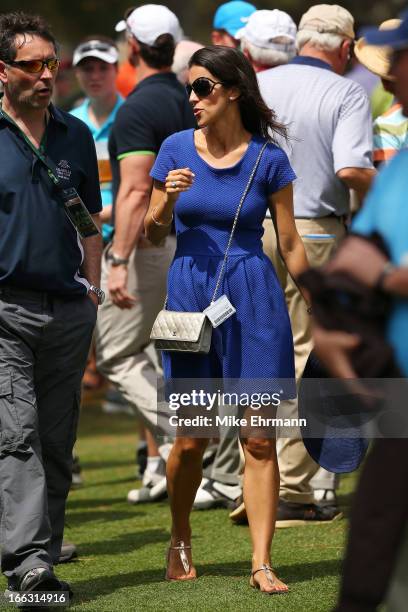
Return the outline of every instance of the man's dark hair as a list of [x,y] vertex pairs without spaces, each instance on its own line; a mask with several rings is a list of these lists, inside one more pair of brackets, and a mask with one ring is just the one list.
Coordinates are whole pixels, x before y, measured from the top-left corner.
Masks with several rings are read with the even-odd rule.
[[37,36],[52,43],[57,53],[57,45],[56,40],[52,33],[48,24],[43,18],[37,15],[28,14],[23,12],[12,12],[0,15],[0,60],[7,63],[14,60],[17,54],[16,39],[17,35],[23,35],[23,45],[27,36]]
[[158,69],[172,66],[175,50],[175,42],[173,36],[170,34],[161,34],[156,40],[153,46],[147,45],[138,41],[140,48],[140,54],[145,63],[150,67]]

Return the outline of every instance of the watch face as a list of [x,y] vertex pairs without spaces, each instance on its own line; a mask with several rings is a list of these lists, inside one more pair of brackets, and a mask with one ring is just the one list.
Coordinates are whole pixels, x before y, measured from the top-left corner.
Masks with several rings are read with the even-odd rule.
[[105,292],[98,288],[95,292],[98,298],[98,301],[100,305],[104,302],[105,298]]
[[105,299],[105,292],[99,288],[93,285],[90,287],[90,291],[91,291],[97,296],[99,305],[103,304],[103,303]]

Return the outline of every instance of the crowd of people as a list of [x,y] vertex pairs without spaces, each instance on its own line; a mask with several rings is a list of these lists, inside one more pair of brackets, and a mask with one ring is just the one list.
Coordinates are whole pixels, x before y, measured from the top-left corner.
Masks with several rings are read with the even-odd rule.
[[[340,469],[326,470],[312,458],[300,435],[288,437],[269,427],[268,432],[227,425],[208,435],[179,427],[176,437],[169,423],[167,402],[158,401],[158,379],[164,379],[165,400],[173,389],[187,391],[218,380],[241,389],[257,380],[262,392],[274,389],[274,381],[293,381],[282,390],[285,416],[295,419],[299,412],[296,387],[317,356],[330,375],[343,379],[366,375],[353,365],[353,353],[363,340],[347,329],[327,328],[314,313],[314,293],[302,279],[309,268],[347,274],[360,284],[391,296],[392,301],[386,333],[400,377],[407,373],[408,239],[404,224],[405,148],[408,141],[408,17],[390,20],[356,38],[353,15],[342,6],[323,4],[310,7],[298,24],[282,9],[262,10],[243,0],[229,0],[215,11],[210,46],[186,39],[177,16],[164,5],[144,5],[126,12],[123,20],[111,26],[119,40],[95,34],[78,41],[71,60],[81,94],[67,113],[52,102],[59,66],[59,46],[43,18],[19,12],[0,15],[1,147],[0,188],[0,479],[2,506],[2,571],[8,580],[8,591],[72,591],[54,574],[54,566],[76,555],[75,547],[63,542],[65,504],[72,482],[80,482],[79,459],[73,453],[80,408],[80,387],[106,390],[103,408],[110,412],[128,411],[138,417],[137,457],[143,485],[128,491],[129,504],[152,503],[169,496],[172,523],[166,570],[167,580],[196,580],[192,555],[190,517],[192,509],[229,508],[232,522],[248,523],[252,546],[251,585],[266,594],[287,593],[288,587],[272,570],[271,549],[275,528],[328,523],[342,518],[336,495]],[[408,520],[405,441],[397,444],[401,455],[399,515],[394,519],[384,509],[384,518],[394,529],[373,591],[368,578],[359,582],[356,558],[374,541],[383,510],[373,491],[373,474],[382,460],[391,472],[396,451],[391,441],[376,442],[364,469],[361,488],[370,496],[375,512],[357,495],[338,610],[375,610],[385,597],[399,553],[398,541]],[[178,313],[193,315],[206,311],[211,322],[211,345],[179,350],[183,341],[191,340],[191,329],[178,327]],[[159,353],[151,337],[155,322],[175,314],[170,336],[161,330],[167,348]],[[366,240],[341,248],[350,233],[365,236],[380,235],[388,250],[386,255]],[[378,88],[390,95],[374,117],[373,98]],[[272,402],[257,412],[266,417],[277,416]],[[373,522],[362,536],[361,525],[373,514]],[[248,416],[252,406],[240,406],[240,417]],[[125,39],[128,50],[125,62],[120,55]]]

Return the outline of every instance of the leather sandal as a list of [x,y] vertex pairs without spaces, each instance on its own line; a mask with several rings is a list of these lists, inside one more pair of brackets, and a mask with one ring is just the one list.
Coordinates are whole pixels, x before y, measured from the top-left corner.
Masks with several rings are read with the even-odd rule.
[[165,579],[169,581],[186,580],[191,580],[196,578],[196,576],[187,577],[173,578],[168,575],[168,567],[171,551],[176,550],[179,554],[179,558],[184,569],[186,575],[190,574],[191,568],[186,552],[186,550],[191,550],[191,545],[186,546],[183,541],[179,541],[177,546],[169,546],[167,553],[167,559],[166,557],[167,566]]
[[263,593],[268,595],[279,594],[283,594],[289,592],[284,590],[262,591],[259,583],[254,580],[254,576],[259,572],[263,571],[270,585],[274,587],[275,579],[277,578],[274,572],[273,568],[266,564],[263,564],[262,567],[256,570],[251,573],[250,582],[250,586],[254,588],[258,589]]

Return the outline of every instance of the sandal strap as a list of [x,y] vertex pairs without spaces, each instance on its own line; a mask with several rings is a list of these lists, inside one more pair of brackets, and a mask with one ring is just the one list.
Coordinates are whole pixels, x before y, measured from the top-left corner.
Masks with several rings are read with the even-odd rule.
[[187,546],[183,544],[179,546],[170,546],[169,548],[172,550],[180,550],[191,549],[191,545],[189,546]]
[[252,577],[254,577],[257,573],[262,571],[264,572],[267,579],[271,585],[273,585],[273,581],[271,577],[268,574],[268,572],[270,572],[274,574],[274,571],[272,567],[266,564],[263,564],[262,567],[252,572]]
[[185,572],[187,575],[190,571],[190,566],[188,558],[185,551],[187,549],[191,549],[191,545],[185,545],[183,541],[180,541],[178,546],[171,546],[170,545],[169,550],[177,550],[179,553],[180,560],[183,566]]

